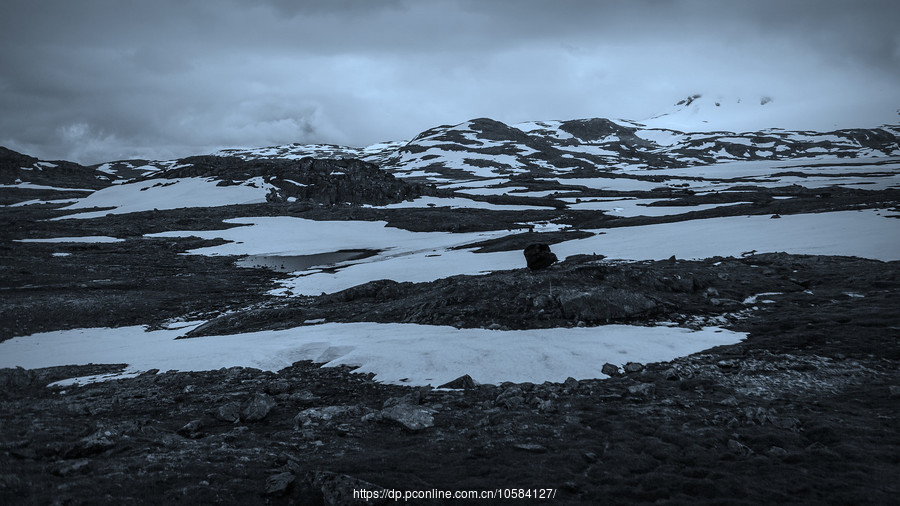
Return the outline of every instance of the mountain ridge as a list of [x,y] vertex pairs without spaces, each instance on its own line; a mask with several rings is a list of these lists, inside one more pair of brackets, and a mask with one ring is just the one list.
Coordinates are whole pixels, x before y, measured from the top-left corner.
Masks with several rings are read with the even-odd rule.
[[[451,182],[463,178],[482,179],[528,175],[536,177],[570,177],[622,171],[628,172],[691,167],[738,161],[900,156],[900,124],[826,131],[767,129],[745,132],[716,131],[688,132],[621,119],[593,118],[526,122],[509,125],[490,118],[476,118],[453,125],[441,125],[423,131],[408,141],[391,141],[360,148],[336,145],[296,143],[259,148],[232,148],[213,153],[163,161],[141,160],[120,160],[87,166],[65,161],[44,161],[4,148],[0,152],[0,185],[46,184],[53,180],[60,186],[96,189],[153,177],[171,177],[184,172],[183,168],[205,157],[235,158],[247,161],[318,159],[355,159],[374,164],[398,177],[433,183]],[[695,105],[699,97],[684,101],[684,106]]]

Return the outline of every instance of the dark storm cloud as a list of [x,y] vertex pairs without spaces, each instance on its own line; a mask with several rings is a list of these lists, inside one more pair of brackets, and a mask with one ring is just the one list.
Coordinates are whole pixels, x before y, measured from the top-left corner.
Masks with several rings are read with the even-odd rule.
[[875,121],[875,112],[900,106],[900,37],[892,23],[900,17],[900,3],[889,1],[777,1],[737,2],[682,0],[576,1],[557,0],[329,1],[250,0],[129,2],[100,0],[66,1],[8,1],[0,25],[0,109],[0,144],[46,158],[68,158],[90,163],[124,157],[172,157],[238,145],[254,146],[291,142],[328,142],[361,145],[381,140],[406,138],[434,125],[488,115],[507,122],[598,116],[642,118],[661,111],[683,95],[696,92],[774,95],[778,103],[858,122]]

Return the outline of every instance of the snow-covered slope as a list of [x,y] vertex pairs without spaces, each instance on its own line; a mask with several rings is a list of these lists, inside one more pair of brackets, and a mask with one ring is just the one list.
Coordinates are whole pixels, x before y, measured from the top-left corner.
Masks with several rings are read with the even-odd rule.
[[436,179],[509,177],[515,175],[582,177],[615,170],[664,169],[706,165],[739,160],[777,160],[830,157],[851,158],[900,154],[897,127],[842,130],[824,133],[817,132],[769,130],[745,133],[719,132],[687,133],[673,129],[647,127],[631,121],[595,118],[582,120],[532,122],[509,126],[490,119],[478,119],[457,125],[440,127],[424,132],[398,150],[383,166],[399,176],[431,176]]

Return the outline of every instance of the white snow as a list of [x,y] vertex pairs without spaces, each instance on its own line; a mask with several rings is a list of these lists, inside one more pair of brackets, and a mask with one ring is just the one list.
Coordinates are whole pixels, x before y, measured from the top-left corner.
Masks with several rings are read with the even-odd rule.
[[95,169],[98,171],[113,175],[116,174],[116,170],[111,169],[112,165],[111,163],[105,163]]
[[[316,221],[290,217],[258,217],[225,220],[229,223],[251,225],[224,230],[202,231],[180,231],[148,234],[149,237],[173,237],[194,236],[208,239],[221,238],[232,242],[223,245],[190,250],[190,254],[219,255],[272,255],[285,256],[308,255],[358,249],[379,250],[377,255],[347,263],[335,273],[312,268],[295,278],[281,282],[291,293],[316,295],[338,291],[376,279],[422,282],[458,274],[475,274],[514,267],[521,263],[521,252],[506,252],[487,255],[473,253],[468,250],[453,248],[509,234],[507,230],[475,233],[413,232],[386,226],[386,222],[344,221]],[[287,293],[282,289],[276,293]]]
[[556,148],[562,151],[600,156],[610,156],[612,157],[619,156],[618,152],[607,149],[597,145],[587,144],[583,144],[575,146],[559,146]]
[[682,133],[670,130],[660,129],[643,129],[635,131],[635,135],[640,138],[651,141],[660,146],[673,146],[684,141],[686,136]]
[[486,188],[469,188],[457,190],[457,193],[462,193],[474,195],[504,195],[514,191],[527,191],[527,187],[490,187]]
[[94,189],[73,188],[61,187],[57,187],[45,185],[41,185],[28,182],[23,182],[19,181],[15,184],[0,184],[0,188],[10,188],[33,189],[63,191],[88,192],[94,192]]
[[[335,272],[310,269],[282,282],[283,288],[272,293],[282,295],[331,293],[377,279],[419,282],[431,281],[454,275],[469,275],[524,267],[521,251],[475,253],[469,249],[450,249],[479,241],[506,235],[509,231],[461,234],[412,232],[384,226],[384,222],[319,222],[287,217],[233,219],[226,222],[251,225],[224,230],[167,232],[149,235],[154,237],[195,236],[208,239],[219,237],[233,242],[222,245],[192,250],[191,254],[224,255],[307,255],[351,249],[381,250],[377,255],[344,264]],[[674,255],[679,258],[706,258],[714,256],[738,256],[747,251],[856,256],[884,260],[900,260],[900,220],[881,216],[875,211],[843,211],[838,212],[784,216],[774,221],[768,215],[713,218],[652,225],[592,230],[599,235],[552,245],[552,249],[561,259],[571,255],[598,253],[613,259],[664,259]]]
[[481,179],[457,182],[449,184],[440,185],[439,187],[443,189],[474,188],[481,188],[494,185],[500,185],[509,182],[509,179],[505,178],[493,178],[489,179]]
[[272,186],[258,178],[253,178],[246,183],[241,185],[217,186],[218,181],[212,178],[191,178],[161,179],[157,178],[139,182],[120,185],[99,190],[63,210],[87,209],[97,207],[111,207],[115,209],[81,213],[60,217],[54,219],[89,218],[99,217],[111,214],[121,214],[159,209],[173,209],[195,207],[211,207],[238,204],[253,204],[266,202],[265,197]]
[[783,215],[781,219],[770,219],[769,215],[713,218],[662,224],[600,230],[603,234],[553,245],[552,250],[562,258],[575,254],[596,253],[615,259],[664,259],[674,255],[678,258],[706,258],[714,256],[739,256],[744,252],[755,250],[759,252],[784,252],[796,254],[843,255],[888,261],[900,259],[900,220],[881,216],[873,210],[791,215]]
[[645,363],[668,360],[717,346],[739,342],[746,335],[710,326],[699,331],[667,326],[647,327],[616,325],[584,328],[496,331],[410,324],[349,323],[327,323],[282,330],[176,340],[186,329],[145,331],[143,327],[101,328],[59,331],[14,338],[0,343],[0,366],[33,368],[80,364],[126,363],[129,375],[152,369],[190,371],[213,370],[225,367],[240,366],[276,371],[300,360],[311,360],[326,366],[351,365],[360,373],[375,373],[378,381],[411,385],[440,385],[467,373],[481,383],[562,381],[570,376],[580,379],[605,377],[601,370],[604,363],[623,364],[630,361]]
[[79,199],[57,199],[47,200],[33,199],[25,201],[3,206],[1,207],[18,207],[32,205],[55,204],[71,203],[76,201]]
[[[577,203],[570,203],[567,207],[574,210],[600,210],[612,215],[625,217],[644,216],[668,216],[732,205],[743,204],[748,202],[738,202],[715,204],[702,204],[690,206],[648,206],[647,204],[659,201],[656,199],[600,199],[596,200],[583,200]],[[565,198],[564,200],[571,202],[575,200],[574,198]]]
[[44,238],[18,239],[14,240],[14,242],[32,243],[108,243],[123,242],[126,240],[124,239],[107,236],[79,236],[75,237],[66,237]]
[[665,187],[667,183],[640,180],[628,178],[611,178],[597,177],[595,178],[540,178],[543,180],[550,180],[557,181],[559,184],[584,186],[588,188],[617,191],[649,191],[655,188],[661,187]]
[[422,196],[411,201],[407,201],[381,206],[372,206],[387,209],[412,208],[437,207],[464,208],[486,209],[502,211],[539,210],[546,210],[547,207],[524,205],[493,204],[488,202],[480,201],[464,198],[453,198]]

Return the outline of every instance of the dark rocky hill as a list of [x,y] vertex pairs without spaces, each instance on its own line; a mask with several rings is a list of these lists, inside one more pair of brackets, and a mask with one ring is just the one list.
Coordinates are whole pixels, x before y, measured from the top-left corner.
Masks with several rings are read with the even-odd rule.
[[92,168],[68,161],[42,161],[36,158],[10,150],[4,147],[0,147],[0,184],[11,185],[26,183],[64,188],[99,189],[110,185],[112,180],[109,176],[99,172]]

